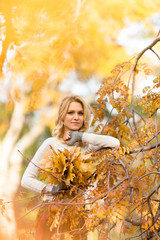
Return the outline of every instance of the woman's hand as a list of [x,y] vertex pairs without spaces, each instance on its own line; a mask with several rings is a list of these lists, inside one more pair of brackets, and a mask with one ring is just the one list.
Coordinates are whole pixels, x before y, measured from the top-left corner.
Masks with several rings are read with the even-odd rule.
[[70,135],[70,131],[69,131],[65,132],[65,133],[63,137],[63,139],[67,144],[68,139],[69,141],[71,137]]
[[52,195],[57,195],[62,189],[62,188],[59,182],[57,185],[53,185],[52,190]]
[[70,137],[67,141],[67,144],[71,146],[77,142],[82,141],[82,138],[83,132],[74,131],[70,131]]

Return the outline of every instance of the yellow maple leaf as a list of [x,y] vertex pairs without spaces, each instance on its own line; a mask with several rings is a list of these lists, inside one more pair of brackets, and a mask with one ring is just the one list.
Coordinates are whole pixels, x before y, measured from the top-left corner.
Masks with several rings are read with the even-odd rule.
[[58,172],[63,174],[66,168],[66,158],[64,154],[62,153],[61,153],[56,157],[54,159],[54,170],[55,168]]
[[74,176],[75,178],[75,173],[73,171],[73,165],[72,164],[69,166],[69,170],[68,168],[67,174],[65,180],[68,182],[73,182]]
[[93,173],[96,168],[96,164],[92,163],[94,164],[81,162],[79,166],[79,170],[82,172],[87,173],[85,172],[92,173]]

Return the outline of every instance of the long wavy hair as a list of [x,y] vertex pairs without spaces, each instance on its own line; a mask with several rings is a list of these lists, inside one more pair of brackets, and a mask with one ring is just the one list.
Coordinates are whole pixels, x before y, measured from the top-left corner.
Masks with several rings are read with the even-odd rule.
[[84,121],[82,126],[79,131],[84,132],[88,130],[90,124],[90,120],[91,116],[89,106],[83,99],[83,98],[77,95],[69,95],[71,96],[64,97],[61,102],[59,108],[57,117],[55,121],[55,127],[53,133],[54,136],[58,138],[63,138],[64,131],[64,127],[63,120],[68,110],[69,106],[72,102],[78,102],[82,105],[84,113]]

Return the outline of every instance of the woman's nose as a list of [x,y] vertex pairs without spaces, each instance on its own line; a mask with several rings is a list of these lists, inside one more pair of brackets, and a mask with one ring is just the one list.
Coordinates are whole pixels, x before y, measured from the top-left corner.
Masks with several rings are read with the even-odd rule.
[[78,119],[79,117],[77,113],[74,114],[74,119]]

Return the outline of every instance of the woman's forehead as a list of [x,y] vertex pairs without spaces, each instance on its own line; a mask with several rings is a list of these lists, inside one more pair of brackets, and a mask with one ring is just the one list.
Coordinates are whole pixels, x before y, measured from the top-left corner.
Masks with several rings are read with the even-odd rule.
[[69,104],[69,108],[67,109],[72,110],[70,109],[75,110],[83,110],[83,107],[81,103],[79,102],[74,101]]

